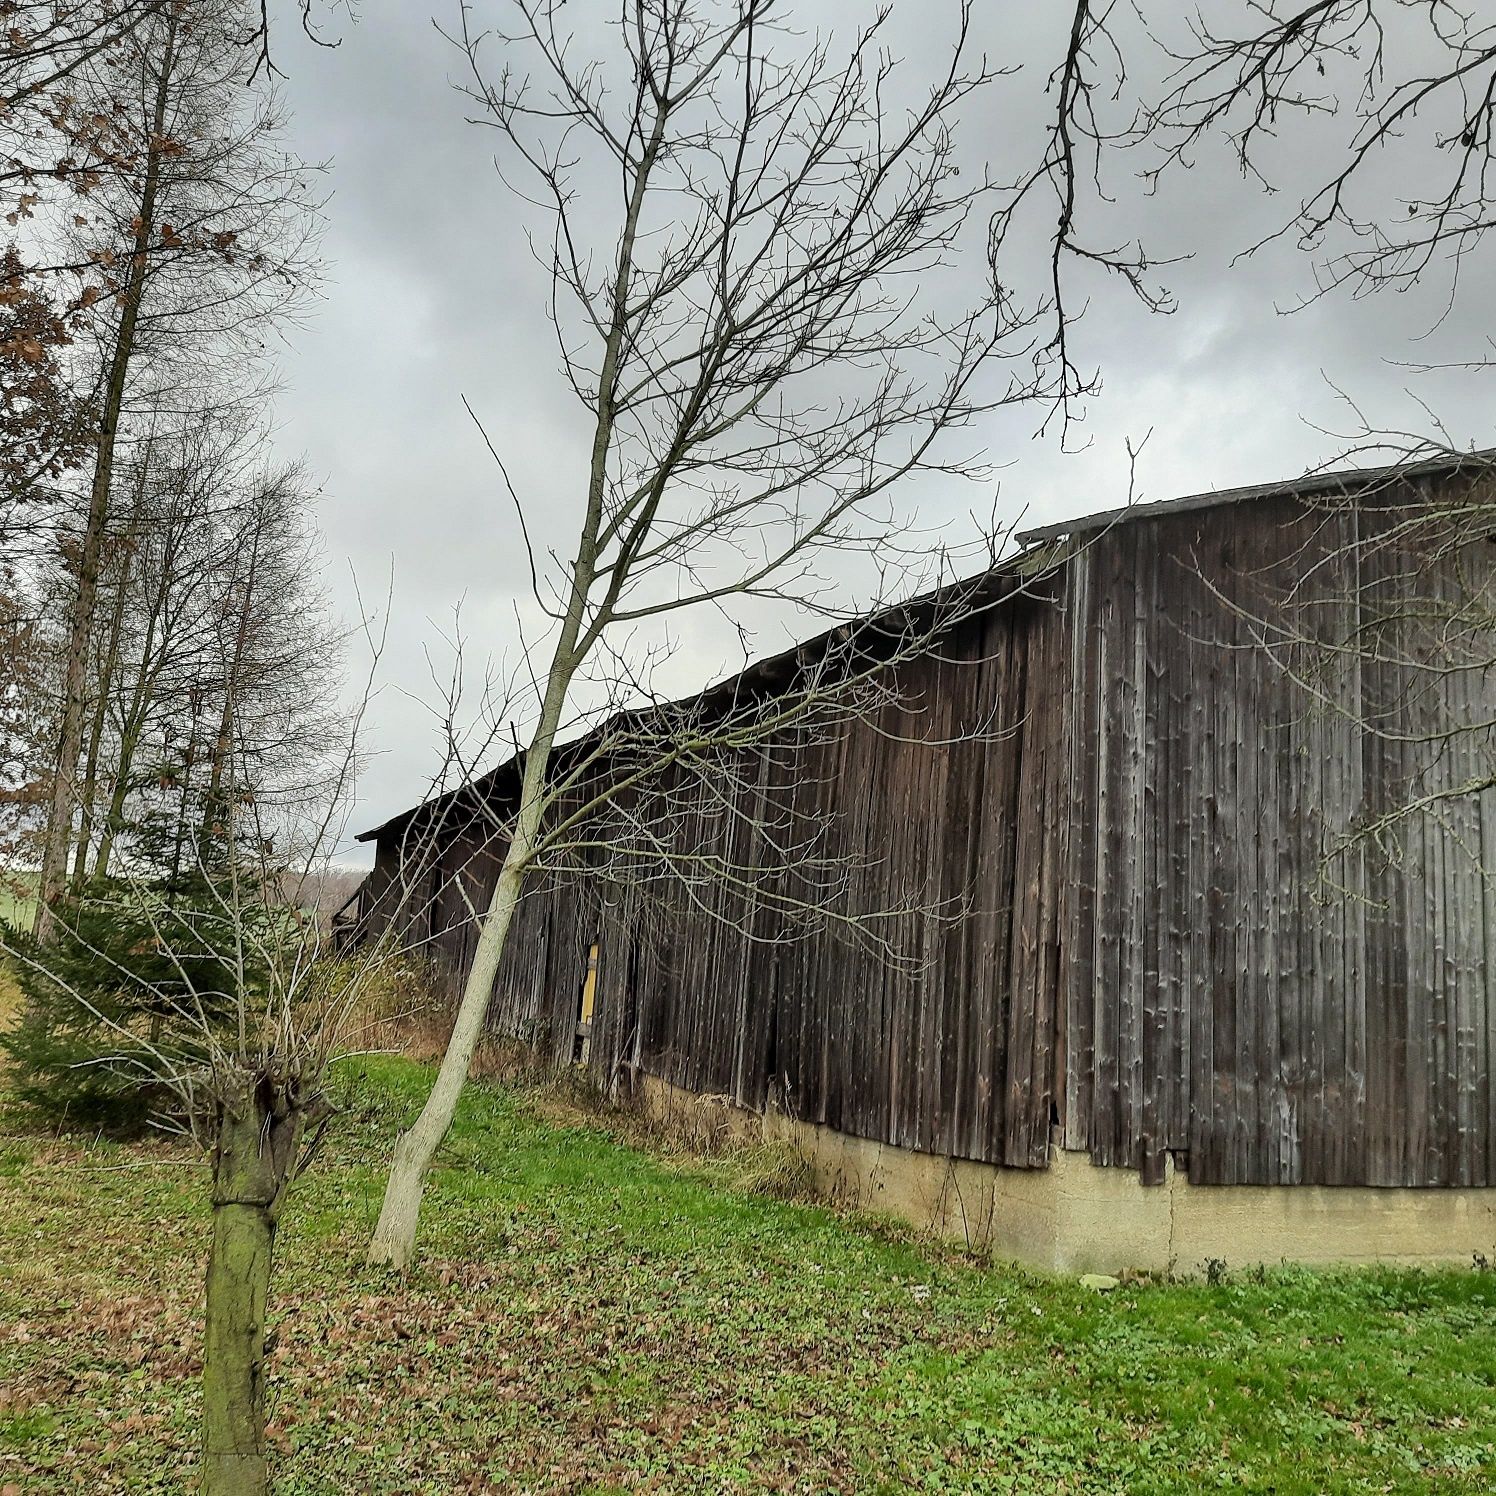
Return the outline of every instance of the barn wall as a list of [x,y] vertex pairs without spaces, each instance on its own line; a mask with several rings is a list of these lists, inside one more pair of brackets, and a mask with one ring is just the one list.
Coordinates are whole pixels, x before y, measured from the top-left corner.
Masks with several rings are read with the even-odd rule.
[[[1454,799],[1392,842],[1327,861],[1325,854],[1402,797],[1466,783],[1481,766],[1468,740],[1432,753],[1417,739],[1454,711],[1466,722],[1496,702],[1491,676],[1468,672],[1427,692],[1396,662],[1318,671],[1311,650],[1282,648],[1274,628],[1333,638],[1347,632],[1346,593],[1419,560],[1386,546],[1361,553],[1362,577],[1330,563],[1375,515],[1305,510],[1285,498],[1135,520],[1077,547],[1060,572],[961,628],[939,656],[904,668],[900,706],[813,744],[785,742],[734,781],[734,816],[705,800],[675,799],[670,834],[678,847],[762,862],[750,820],[825,818],[827,845],[851,870],[808,929],[720,886],[621,874],[586,858],[530,882],[496,984],[490,1023],[562,1060],[570,1058],[590,945],[600,948],[590,1064],[606,1080],[628,1065],[667,1084],[895,1147],[1021,1168],[1044,1167],[1054,1126],[1065,1147],[1159,1183],[1175,1169],[1197,1184],[1496,1185],[1496,888],[1479,870],[1496,865],[1496,793]],[[487,901],[499,860],[481,825],[450,817],[434,870],[409,856],[426,838],[396,832],[381,840],[374,878],[406,937],[457,980],[472,958],[470,905]],[[876,955],[838,917],[915,907],[877,924],[899,959]],[[1368,736],[1358,723],[1371,714],[1395,736]]]
[[[1496,700],[1492,679],[1470,671],[1437,684],[1395,659],[1327,665],[1321,649],[1285,645],[1283,631],[1317,639],[1349,637],[1358,618],[1350,597],[1423,560],[1388,544],[1366,545],[1364,529],[1392,522],[1379,510],[1304,511],[1287,502],[1221,508],[1120,526],[1075,559],[1077,673],[1086,716],[1077,739],[1075,858],[1067,925],[1074,937],[1067,969],[1067,1146],[1158,1179],[1170,1151],[1195,1182],[1444,1185],[1494,1184],[1492,1055],[1496,1008],[1491,890],[1480,869],[1496,866],[1492,795],[1451,799],[1436,816],[1419,816],[1383,848],[1354,840],[1348,856],[1325,858],[1360,826],[1414,796],[1469,783],[1477,769],[1469,737],[1430,749],[1426,730],[1444,720],[1473,721]],[[1362,575],[1348,579],[1343,556],[1355,552]]]
[[[718,883],[683,889],[671,878],[622,879],[599,867],[537,875],[518,910],[496,984],[490,1024],[562,1060],[570,1057],[590,944],[600,946],[590,1064],[605,1078],[626,1064],[673,1084],[761,1110],[769,1101],[809,1122],[906,1147],[1031,1168],[1046,1163],[1054,1101],[1059,896],[1069,778],[1066,739],[1068,646],[1062,596],[1053,577],[963,626],[938,657],[901,668],[897,693],[873,722],[853,722],[815,742],[777,744],[739,788],[746,816],[725,815],[706,799],[684,814],[676,797],[670,835],[680,848],[710,849],[738,865],[775,861],[750,821],[774,818],[826,825],[820,856],[843,866],[846,879],[831,894],[781,878],[780,887],[822,908],[806,927]],[[476,902],[487,898],[498,869],[478,830],[444,830],[429,929],[409,918],[411,932],[454,979],[471,963],[473,934],[457,879]]]

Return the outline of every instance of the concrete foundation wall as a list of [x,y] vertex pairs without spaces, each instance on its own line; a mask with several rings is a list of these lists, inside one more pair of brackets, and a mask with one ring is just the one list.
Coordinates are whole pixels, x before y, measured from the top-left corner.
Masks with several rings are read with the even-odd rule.
[[1144,1186],[1133,1171],[1098,1167],[1085,1154],[1054,1148],[1049,1169],[1021,1170],[927,1154],[861,1139],[771,1112],[761,1115],[642,1076],[638,1091],[647,1110],[692,1132],[752,1140],[787,1139],[809,1159],[819,1189],[838,1204],[895,1216],[933,1234],[991,1255],[1062,1272],[1115,1272],[1128,1268],[1191,1273],[1214,1258],[1233,1268],[1286,1261],[1322,1265],[1341,1263],[1470,1264],[1476,1252],[1496,1261],[1496,1189],[1410,1189],[1357,1187],[1193,1185],[1169,1166],[1163,1185]]

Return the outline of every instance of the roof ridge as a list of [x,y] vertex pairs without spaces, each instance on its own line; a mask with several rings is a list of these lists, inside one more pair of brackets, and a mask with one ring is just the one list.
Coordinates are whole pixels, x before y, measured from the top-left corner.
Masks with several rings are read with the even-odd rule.
[[1496,465],[1496,447],[1462,452],[1450,452],[1426,458],[1365,468],[1348,468],[1306,473],[1298,478],[1205,491],[1163,500],[1125,505],[1018,532],[1014,538],[1026,545],[1156,517],[1272,497],[1306,496],[1339,488],[1361,488],[1402,476],[1415,476],[1457,469],[1465,465]]

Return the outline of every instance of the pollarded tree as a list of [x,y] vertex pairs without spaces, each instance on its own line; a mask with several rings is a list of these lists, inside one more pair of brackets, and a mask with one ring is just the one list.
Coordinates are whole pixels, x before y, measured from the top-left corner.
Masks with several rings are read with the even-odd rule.
[[[509,0],[506,22],[485,33],[466,4],[457,40],[470,66],[469,96],[480,121],[496,130],[504,175],[549,217],[540,257],[550,275],[561,375],[576,400],[588,454],[577,497],[571,559],[562,566],[531,555],[537,602],[551,618],[548,639],[528,649],[518,676],[534,682],[513,805],[489,831],[498,866],[449,1046],[425,1108],[398,1145],[370,1258],[403,1267],[412,1257],[423,1181],[464,1084],[518,900],[537,866],[600,815],[627,821],[631,795],[685,773],[684,814],[732,751],[828,730],[882,698],[888,672],[939,636],[942,617],[916,612],[885,615],[886,638],[856,633],[772,700],[735,703],[726,714],[640,712],[601,736],[598,754],[557,751],[597,697],[650,703],[651,632],[688,609],[717,612],[745,631],[762,599],[838,616],[823,577],[861,557],[898,589],[913,551],[931,552],[900,507],[900,485],[918,473],[979,474],[982,465],[952,448],[951,435],[1001,405],[1035,401],[1047,411],[1083,386],[1071,364],[1014,305],[998,277],[1003,231],[987,232],[998,198],[980,162],[961,161],[955,141],[962,108],[996,84],[1001,71],[967,55],[969,6],[952,4],[953,46],[936,74],[913,79],[887,48],[887,12],[856,23],[846,42],[797,34],[784,0],[633,0],[614,10],[547,0]],[[516,492],[495,453],[526,536],[540,520],[538,501]],[[743,866],[697,859],[690,877],[739,877]],[[944,621],[981,601],[958,588]],[[763,834],[750,864],[769,857],[774,836]],[[760,866],[759,886],[781,886]]]
[[184,862],[169,824],[150,846],[142,842],[129,870],[87,903],[63,906],[48,945],[0,925],[0,947],[18,966],[30,1001],[24,1021],[5,1037],[11,1063],[22,1067],[23,1094],[55,1117],[64,1099],[78,1108],[71,1120],[98,1123],[151,1121],[187,1133],[211,1159],[211,1233],[206,1249],[201,1488],[209,1496],[263,1496],[268,1491],[266,1317],[278,1227],[288,1193],[313,1156],[332,1111],[330,1066],[339,1053],[358,1045],[360,997],[383,957],[376,948],[356,959],[331,960],[322,921],[304,916],[300,892],[305,882],[323,875],[349,773],[360,710],[353,708],[344,740],[318,763],[314,791],[272,826],[258,806],[229,802],[207,857],[190,836]]

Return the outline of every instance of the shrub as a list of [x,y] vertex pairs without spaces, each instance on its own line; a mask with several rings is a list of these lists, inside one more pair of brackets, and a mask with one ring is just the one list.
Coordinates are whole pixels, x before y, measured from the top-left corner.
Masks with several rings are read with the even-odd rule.
[[205,878],[150,884],[111,882],[93,885],[83,896],[61,907],[53,936],[43,950],[29,933],[5,924],[0,929],[21,993],[19,1018],[0,1038],[9,1061],[8,1090],[37,1123],[122,1135],[137,1133],[155,1118],[182,1110],[165,1084],[166,1076],[202,1066],[210,1033],[236,1005],[235,992],[260,980],[255,961],[239,959],[221,935],[221,903]]

